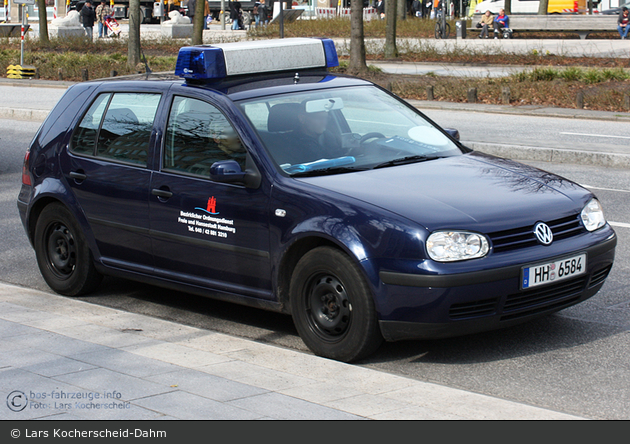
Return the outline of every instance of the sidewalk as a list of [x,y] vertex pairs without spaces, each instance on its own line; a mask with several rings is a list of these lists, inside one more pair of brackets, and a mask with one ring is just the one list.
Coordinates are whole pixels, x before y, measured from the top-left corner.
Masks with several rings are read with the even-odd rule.
[[141,315],[129,313],[53,294],[0,283],[0,389],[3,397],[12,398],[13,412],[6,403],[0,409],[0,420],[46,419],[51,420],[146,420],[161,419],[210,420],[458,420],[558,420],[585,419],[553,411],[346,364],[303,353]]

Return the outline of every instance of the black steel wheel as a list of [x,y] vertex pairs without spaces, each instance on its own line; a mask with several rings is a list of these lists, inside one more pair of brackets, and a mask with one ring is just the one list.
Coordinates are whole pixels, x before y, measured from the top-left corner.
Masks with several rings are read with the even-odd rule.
[[350,362],[366,357],[377,349],[383,341],[380,331],[372,294],[361,270],[349,257],[340,251],[330,247],[319,247],[304,255],[295,268],[290,287],[292,313],[295,325],[305,344],[317,355],[346,362]]
[[102,277],[95,268],[93,258],[78,224],[68,209],[60,204],[51,204],[43,209],[38,219],[35,230],[34,245],[39,269],[48,285],[56,292],[64,295],[75,296],[88,293],[96,288],[101,281]]

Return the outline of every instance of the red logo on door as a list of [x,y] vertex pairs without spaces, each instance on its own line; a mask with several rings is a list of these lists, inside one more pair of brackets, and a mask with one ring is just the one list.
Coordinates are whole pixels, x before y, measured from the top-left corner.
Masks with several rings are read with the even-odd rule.
[[212,197],[208,199],[207,207],[207,211],[210,213],[216,213],[216,199],[213,195]]

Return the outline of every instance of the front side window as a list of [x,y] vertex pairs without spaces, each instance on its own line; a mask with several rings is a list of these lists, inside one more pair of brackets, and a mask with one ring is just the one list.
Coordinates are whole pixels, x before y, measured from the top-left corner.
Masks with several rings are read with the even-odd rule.
[[209,103],[196,99],[185,97],[176,96],[171,107],[165,140],[162,162],[163,169],[182,173],[208,177],[213,163],[223,160],[236,160],[244,171],[246,160],[246,151],[241,141],[233,127],[221,111]]
[[118,161],[146,166],[152,127],[161,97],[161,94],[133,93],[105,93],[98,96],[81,121],[72,138],[71,149],[74,153],[94,156]]
[[362,86],[286,94],[244,101],[239,104],[257,131],[268,151],[279,167],[289,174],[294,175],[322,172],[330,173],[351,171],[394,166],[404,163],[428,160],[462,154],[462,150],[450,138],[419,114],[383,91],[371,86]]

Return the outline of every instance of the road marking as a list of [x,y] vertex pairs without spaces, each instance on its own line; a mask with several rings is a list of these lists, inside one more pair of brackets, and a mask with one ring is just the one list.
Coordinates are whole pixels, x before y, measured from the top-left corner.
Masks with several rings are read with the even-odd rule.
[[607,135],[595,134],[579,133],[565,132],[561,132],[558,134],[569,135],[583,136],[592,137],[615,138],[626,139],[630,139],[630,136],[619,136]]
[[603,190],[608,191],[621,192],[630,193],[630,190],[612,189],[611,188],[597,187],[584,184],[580,184],[582,187],[590,189]]
[[608,221],[609,225],[617,227],[630,228],[630,224],[627,223],[615,222]]

